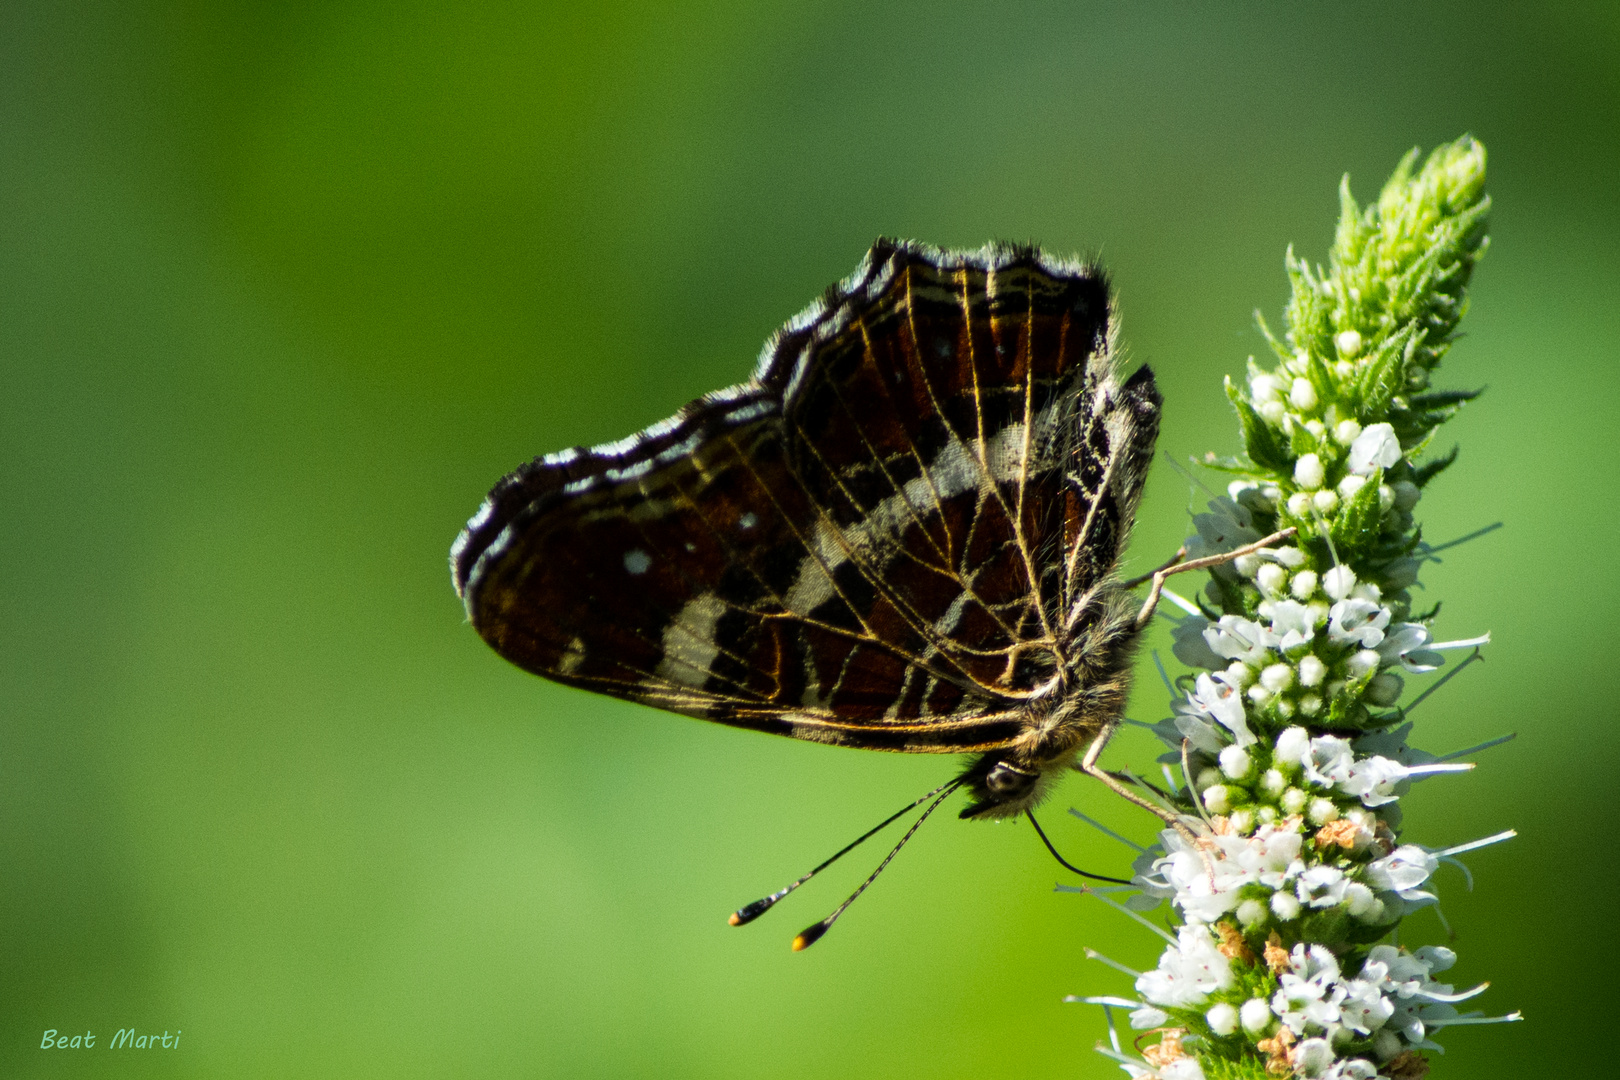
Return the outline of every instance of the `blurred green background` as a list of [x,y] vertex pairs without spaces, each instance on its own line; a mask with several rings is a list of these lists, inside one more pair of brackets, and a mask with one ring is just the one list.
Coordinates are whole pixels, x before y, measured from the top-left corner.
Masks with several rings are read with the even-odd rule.
[[[1083,957],[1090,945],[1133,967],[1152,966],[1157,941],[1091,900],[1051,892],[1061,873],[1025,827],[935,821],[822,945],[792,956],[788,939],[838,901],[877,857],[855,858],[746,931],[725,926],[728,911],[793,877],[953,768],[948,760],[863,754],[722,729],[548,685],[501,662],[464,624],[444,566],[449,542],[496,476],[538,452],[619,437],[748,372],[761,341],[887,233],[964,246],[1000,236],[1101,255],[1115,274],[1131,357],[1155,363],[1168,403],[1162,446],[1176,457],[1237,446],[1219,379],[1261,348],[1249,312],[1281,309],[1285,244],[1325,258],[1341,172],[1368,198],[1404,150],[1473,132],[1490,148],[1494,243],[1441,385],[1491,388],[1448,429],[1464,456],[1420,507],[1436,541],[1503,519],[1506,527],[1427,571],[1442,638],[1494,632],[1488,660],[1422,708],[1419,744],[1441,752],[1516,730],[1472,775],[1423,785],[1409,799],[1410,838],[1442,845],[1517,826],[1520,840],[1470,856],[1479,891],[1441,872],[1464,984],[1493,979],[1484,1008],[1526,1010],[1524,1026],[1451,1031],[1442,1076],[1602,1075],[1616,995],[1615,720],[1616,351],[1620,322],[1620,8],[1595,4],[651,4],[7,2],[0,11],[0,944],[0,1072],[7,1076],[1061,1077],[1118,1075],[1092,1051],[1103,1018],[1063,994],[1127,992],[1129,980]],[[1187,531],[1188,482],[1160,467],[1137,527],[1135,564],[1160,559]],[[1052,809],[1046,819],[1071,860],[1117,871],[1129,852]],[[1153,823],[1077,778],[1058,796],[1144,839]],[[183,1030],[179,1050],[105,1052],[111,1031]],[[99,1033],[96,1051],[40,1051],[48,1028]],[[1142,678],[1135,715],[1165,715],[1163,687]],[[1427,912],[1411,919],[1408,941],[1444,939]]]

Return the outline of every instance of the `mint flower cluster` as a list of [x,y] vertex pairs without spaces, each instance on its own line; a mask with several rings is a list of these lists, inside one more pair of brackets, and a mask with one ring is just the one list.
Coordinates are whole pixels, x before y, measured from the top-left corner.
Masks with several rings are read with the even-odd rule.
[[1403,840],[1399,799],[1415,781],[1472,767],[1408,747],[1407,680],[1437,671],[1451,650],[1477,650],[1489,636],[1436,642],[1430,627],[1439,606],[1416,613],[1411,592],[1430,553],[1413,516],[1425,489],[1457,456],[1429,454],[1435,430],[1474,394],[1429,389],[1464,311],[1468,278],[1485,245],[1484,148],[1468,137],[1433,152],[1421,166],[1408,154],[1373,205],[1364,209],[1341,187],[1341,218],[1327,270],[1286,257],[1293,288],[1283,341],[1260,324],[1278,357],[1269,370],[1250,360],[1246,388],[1226,383],[1243,435],[1245,458],[1205,463],[1236,477],[1195,521],[1187,558],[1230,552],[1292,527],[1293,539],[1216,566],[1198,603],[1164,591],[1186,614],[1175,625],[1173,655],[1194,671],[1177,680],[1173,716],[1152,727],[1170,749],[1161,759],[1169,788],[1158,793],[1175,825],[1138,858],[1129,909],[1136,914],[1168,900],[1176,927],[1156,969],[1134,974],[1137,998],[1081,998],[1128,1011],[1140,1057],[1101,1047],[1134,1077],[1174,1080],[1292,1076],[1331,1080],[1414,1080],[1425,1073],[1436,1030],[1503,1019],[1460,1013],[1456,1006],[1485,987],[1460,992],[1435,978],[1456,961],[1449,948],[1404,949],[1394,935],[1407,913],[1438,903],[1431,879],[1441,863],[1512,833],[1439,849]]

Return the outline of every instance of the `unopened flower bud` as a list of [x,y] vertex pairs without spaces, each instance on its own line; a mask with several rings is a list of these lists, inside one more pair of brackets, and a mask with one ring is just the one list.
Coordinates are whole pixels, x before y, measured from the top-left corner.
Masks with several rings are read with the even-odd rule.
[[1348,670],[1353,678],[1359,678],[1378,668],[1381,658],[1375,650],[1363,649],[1352,655],[1348,663]]
[[1286,568],[1294,569],[1302,565],[1306,559],[1305,553],[1295,546],[1284,546],[1273,549],[1272,553],[1277,562]]
[[1303,492],[1297,492],[1289,496],[1287,505],[1289,512],[1296,517],[1305,518],[1309,516],[1311,504],[1311,497],[1309,493]]
[[1339,817],[1339,809],[1329,798],[1320,797],[1310,801],[1307,813],[1307,819],[1311,824],[1319,826],[1328,824]]
[[1220,773],[1215,767],[1204,767],[1197,775],[1194,786],[1201,792],[1220,783],[1222,778]]
[[1334,373],[1338,379],[1343,382],[1347,382],[1355,375],[1356,369],[1355,364],[1349,361],[1343,360],[1337,360],[1332,366]]
[[1361,432],[1361,427],[1356,420],[1343,420],[1334,427],[1334,440],[1343,446],[1350,446]]
[[1315,439],[1321,440],[1326,433],[1326,427],[1320,420],[1313,418],[1306,421],[1303,426]]
[[1278,796],[1287,788],[1288,784],[1286,777],[1276,768],[1265,770],[1260,780],[1260,788],[1263,793],[1274,798]]
[[1340,565],[1331,568],[1322,575],[1322,586],[1327,595],[1336,600],[1344,600],[1355,586],[1357,579],[1353,570],[1346,566]]
[[1212,814],[1224,814],[1230,809],[1229,794],[1228,788],[1222,784],[1214,784],[1203,792],[1204,807]]
[[1378,490],[1380,513],[1387,513],[1395,507],[1395,493],[1389,484],[1380,484]]
[[1274,760],[1294,765],[1300,764],[1310,747],[1310,734],[1302,727],[1291,727],[1286,729],[1276,738]]
[[1290,814],[1298,814],[1303,812],[1308,802],[1308,796],[1302,789],[1295,787],[1290,787],[1283,794],[1279,800],[1280,805],[1284,812]]
[[1325,663],[1314,655],[1307,655],[1299,661],[1298,670],[1301,685],[1308,687],[1319,686],[1325,676],[1327,669]]
[[1261,998],[1251,998],[1242,1005],[1239,1012],[1240,1022],[1244,1030],[1257,1035],[1266,1032],[1271,1025],[1273,1014],[1267,1001]]
[[1233,661],[1224,672],[1227,682],[1239,689],[1245,689],[1255,681],[1255,673],[1253,668],[1241,661]]
[[1260,374],[1253,377],[1250,382],[1252,399],[1257,406],[1263,403],[1279,400],[1282,390],[1282,383],[1275,376],[1268,374]]
[[1290,892],[1276,892],[1271,896],[1270,905],[1273,911],[1279,919],[1285,922],[1290,921],[1297,917],[1300,912],[1300,901]]
[[1373,1051],[1381,1061],[1387,1061],[1402,1053],[1405,1048],[1399,1037],[1393,1032],[1386,1029],[1381,1029],[1372,1036]]
[[1236,909],[1235,914],[1240,923],[1247,927],[1251,927],[1263,921],[1267,916],[1267,909],[1265,905],[1256,899],[1250,898],[1241,902]]
[[1282,427],[1287,415],[1287,409],[1284,403],[1273,399],[1257,406],[1256,412],[1272,426]]
[[1313,410],[1318,405],[1318,399],[1316,391],[1309,379],[1302,377],[1297,377],[1293,381],[1289,391],[1289,401],[1298,409],[1305,411]]
[[1272,692],[1262,684],[1258,683],[1248,688],[1247,695],[1252,702],[1258,706],[1263,706],[1272,696]]
[[1362,338],[1358,331],[1350,328],[1339,333],[1335,336],[1334,341],[1340,355],[1347,359],[1353,359],[1360,353],[1362,345]]
[[1277,810],[1271,806],[1262,806],[1258,808],[1256,815],[1258,822],[1263,825],[1275,824],[1279,817]]
[[1331,608],[1328,603],[1322,600],[1313,600],[1305,606],[1310,613],[1315,626],[1320,626],[1327,623],[1330,616]]
[[1238,1010],[1229,1003],[1219,1003],[1211,1008],[1206,1012],[1205,1017],[1213,1033],[1219,1036],[1231,1035],[1237,1028],[1239,1020]]
[[1258,587],[1265,593],[1272,596],[1280,594],[1287,582],[1287,572],[1280,566],[1268,562],[1258,568],[1254,575],[1254,579]]
[[1251,552],[1243,555],[1237,556],[1232,562],[1233,567],[1240,576],[1247,578],[1253,578],[1263,561],[1259,555]]
[[1295,672],[1290,665],[1283,663],[1277,663],[1268,666],[1261,671],[1259,678],[1260,683],[1273,693],[1279,693],[1289,688],[1293,684]]
[[1383,570],[1383,579],[1386,587],[1395,591],[1409,587],[1417,582],[1421,563],[1415,558],[1405,557],[1391,561]]
[[1295,712],[1295,706],[1292,700],[1284,697],[1280,697],[1275,700],[1273,707],[1275,713],[1277,717],[1285,721],[1291,719]]
[[1324,467],[1318,455],[1314,453],[1308,453],[1301,456],[1295,464],[1294,479],[1304,489],[1313,490],[1321,487],[1325,480],[1325,472]]
[[1330,516],[1338,509],[1340,501],[1338,496],[1331,488],[1314,491],[1312,502],[1318,512],[1324,516]]
[[1315,717],[1320,713],[1323,703],[1321,698],[1314,694],[1306,694],[1299,699],[1299,712],[1306,717]]
[[1404,683],[1401,677],[1393,672],[1385,671],[1376,676],[1369,682],[1365,694],[1366,700],[1375,705],[1384,706],[1391,706],[1398,700],[1404,688]]
[[1245,808],[1240,808],[1232,811],[1228,817],[1228,824],[1234,834],[1242,836],[1247,835],[1252,832],[1255,822],[1255,816],[1252,810]]
[[1366,483],[1366,477],[1351,474],[1344,477],[1337,486],[1338,493],[1347,500],[1353,497]]
[[1394,493],[1395,499],[1395,508],[1402,511],[1409,511],[1413,509],[1421,498],[1421,490],[1413,482],[1402,480],[1390,485]]
[[1229,778],[1235,780],[1241,780],[1247,775],[1252,765],[1251,757],[1246,749],[1235,744],[1223,748],[1219,755],[1219,763],[1221,771]]

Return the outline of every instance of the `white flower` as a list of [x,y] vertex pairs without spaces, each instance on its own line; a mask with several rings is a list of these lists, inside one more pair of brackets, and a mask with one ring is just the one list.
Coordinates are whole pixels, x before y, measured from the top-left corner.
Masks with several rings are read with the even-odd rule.
[[1411,673],[1422,673],[1434,670],[1442,664],[1443,659],[1437,652],[1423,648],[1431,643],[1432,639],[1428,629],[1418,623],[1401,623],[1390,629],[1376,647],[1385,666],[1398,663]]
[[1155,1006],[1144,1006],[1129,1013],[1129,1024],[1132,1029],[1139,1030],[1149,1030],[1163,1026],[1168,1022],[1168,1014]]
[[1340,976],[1340,969],[1332,953],[1323,945],[1295,944],[1290,958],[1293,969],[1280,975],[1278,992],[1272,997],[1271,1008],[1296,1035],[1304,1035],[1307,1028],[1313,1026],[1325,1030],[1340,1021],[1339,1003],[1346,992],[1336,985]]
[[1374,1080],[1378,1077],[1377,1068],[1370,1062],[1361,1058],[1350,1058],[1335,1062],[1324,1075],[1323,1080]]
[[1409,779],[1410,771],[1406,765],[1386,757],[1375,755],[1354,762],[1346,776],[1336,782],[1340,790],[1349,795],[1359,798],[1366,807],[1377,807],[1393,801],[1400,796],[1396,786]]
[[1306,751],[1301,758],[1305,779],[1322,787],[1332,787],[1350,778],[1354,761],[1354,750],[1347,740],[1334,736],[1320,736],[1310,740]]
[[1215,936],[1204,924],[1186,923],[1178,929],[1178,944],[1167,948],[1160,958],[1158,967],[1139,976],[1135,985],[1139,994],[1153,1004],[1174,1007],[1200,1006],[1209,994],[1226,989],[1232,984],[1233,977],[1229,960],[1218,951]]
[[1271,659],[1268,646],[1271,642],[1267,632],[1260,624],[1237,616],[1225,615],[1216,624],[1208,626],[1202,631],[1205,641],[1214,653],[1229,660],[1239,660],[1256,667],[1264,666]]
[[1392,891],[1405,900],[1433,900],[1433,894],[1418,889],[1432,874],[1438,865],[1438,859],[1418,845],[1402,845],[1389,855],[1367,864],[1364,870],[1365,882],[1377,889]]
[[1296,893],[1301,903],[1317,909],[1332,907],[1344,902],[1349,881],[1342,870],[1329,865],[1317,865],[1308,868],[1301,874],[1296,885]]
[[1401,448],[1390,423],[1378,423],[1365,428],[1350,445],[1349,468],[1352,473],[1364,476],[1371,474],[1377,468],[1390,468],[1401,460]]
[[[1285,653],[1307,644],[1312,640],[1314,628],[1314,617],[1309,607],[1294,600],[1279,600],[1272,605],[1271,628],[1268,640],[1274,641],[1278,648]],[[1307,575],[1314,577],[1309,571],[1296,578],[1296,582]],[[1314,579],[1311,586],[1314,591]]]
[[1380,643],[1384,636],[1384,627],[1388,625],[1391,615],[1390,611],[1369,600],[1350,598],[1335,603],[1330,610],[1329,637],[1335,644],[1343,645],[1357,643],[1366,648],[1372,648]]
[[[1239,746],[1250,746],[1258,740],[1248,726],[1240,691],[1226,680],[1222,673],[1199,675],[1195,681],[1194,688],[1187,698],[1176,703],[1175,710],[1181,716],[1204,717],[1212,718],[1233,734]],[[1219,751],[1218,745],[1199,748],[1211,752]],[[1194,734],[1183,729],[1190,739]],[[1178,729],[1182,725],[1178,717]]]

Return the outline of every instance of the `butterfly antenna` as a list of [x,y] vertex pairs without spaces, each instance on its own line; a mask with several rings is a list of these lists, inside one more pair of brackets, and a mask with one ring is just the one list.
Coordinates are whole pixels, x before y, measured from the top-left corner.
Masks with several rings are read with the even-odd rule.
[[1130,881],[1096,874],[1081,870],[1068,862],[1058,853],[1031,811],[1026,810],[1025,815],[1030,821],[1040,839],[1057,862],[1067,869],[1079,875],[1089,879],[1125,885],[1130,885]]
[[910,827],[873,872],[842,904],[823,920],[807,928],[794,938],[791,948],[795,951],[802,951],[820,939],[841,915],[877,878],[935,810],[947,799],[965,779],[960,777],[935,791],[941,792]]
[[851,851],[920,805],[949,788],[954,788],[959,781],[954,781],[925,794],[899,810],[796,880],[780,890],[744,906],[733,913],[728,920],[731,926],[745,925],[761,916],[779,901]]

